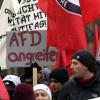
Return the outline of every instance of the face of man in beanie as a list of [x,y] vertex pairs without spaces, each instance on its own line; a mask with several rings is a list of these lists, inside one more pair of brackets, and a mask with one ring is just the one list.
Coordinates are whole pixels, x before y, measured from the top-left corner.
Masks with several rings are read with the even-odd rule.
[[95,67],[96,62],[95,58],[93,56],[89,51],[85,50],[81,50],[77,52],[72,56],[72,62],[71,67],[70,67],[74,74],[74,77],[81,78],[83,79],[86,78],[93,76],[96,71],[96,65]]
[[52,93],[54,93],[60,91],[63,86],[63,85],[67,80],[68,82],[69,77],[67,72],[66,69],[62,68],[57,68],[53,70],[52,70],[49,76],[50,85],[49,83]]
[[87,79],[93,76],[93,73],[89,71],[87,67],[77,60],[76,59],[72,59],[72,63],[70,67],[73,72],[73,77],[76,78],[83,79]]
[[49,83],[50,87],[52,93],[56,93],[56,92],[60,91],[63,86],[63,84],[62,84],[55,79],[51,78],[50,81],[50,85]]
[[77,52],[72,56],[72,59],[76,59],[77,60],[87,67],[89,71],[93,72],[94,74],[96,71],[96,59],[94,57],[89,51],[85,50],[81,50]]

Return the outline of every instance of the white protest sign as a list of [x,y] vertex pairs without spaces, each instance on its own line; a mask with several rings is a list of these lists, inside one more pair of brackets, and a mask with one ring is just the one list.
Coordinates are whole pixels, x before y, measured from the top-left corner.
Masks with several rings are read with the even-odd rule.
[[37,62],[39,65],[44,66],[51,66],[55,64],[56,59],[56,55],[57,51],[56,48],[47,47],[46,44],[46,31],[42,31],[44,30],[40,31],[30,31],[14,32],[8,32],[7,35],[7,57],[6,55],[7,62],[7,66],[10,67],[26,67],[30,66],[32,62]]
[[4,0],[2,6],[1,5],[0,16],[0,26],[1,24],[0,29],[0,34],[5,34],[8,29],[9,29],[11,22],[16,15],[17,12],[19,8],[19,5],[18,0]]
[[23,0],[25,1],[22,0],[21,5],[20,3],[20,7],[16,16],[12,22],[11,27],[12,25],[12,30],[15,31],[23,31],[32,30],[30,31],[35,30],[46,30],[47,28],[46,24],[47,26],[47,19],[46,15],[42,12],[41,11],[41,10],[37,8],[36,4],[38,3],[38,0]]

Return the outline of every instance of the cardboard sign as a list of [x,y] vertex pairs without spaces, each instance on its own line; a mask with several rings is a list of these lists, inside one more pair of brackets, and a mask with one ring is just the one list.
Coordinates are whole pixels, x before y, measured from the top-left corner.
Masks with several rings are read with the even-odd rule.
[[6,40],[7,48],[6,46],[7,50],[7,54],[6,58],[7,62],[6,63],[8,67],[26,67],[30,66],[32,62],[38,62],[39,65],[44,66],[53,66],[51,65],[55,64],[56,59],[56,55],[57,51],[56,48],[51,47],[47,47],[46,44],[46,31],[28,31],[16,32],[12,32],[12,31],[7,33],[7,42]]

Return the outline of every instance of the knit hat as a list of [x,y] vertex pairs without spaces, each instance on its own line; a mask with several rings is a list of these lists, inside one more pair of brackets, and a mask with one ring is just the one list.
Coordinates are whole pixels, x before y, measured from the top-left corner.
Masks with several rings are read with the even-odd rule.
[[4,83],[8,82],[7,83],[11,82],[16,86],[21,83],[20,77],[19,77],[15,75],[7,75],[3,80]]
[[53,69],[50,74],[49,77],[49,81],[51,79],[55,79],[56,80],[62,84],[63,84],[67,81],[68,81],[69,78],[68,73],[66,70],[67,69],[61,68],[55,68],[57,69]]
[[14,92],[14,100],[36,100],[34,94],[33,88],[32,85],[26,83],[22,83],[22,84],[17,85]]
[[51,100],[52,100],[52,97],[51,92],[48,86],[44,84],[38,84],[33,87],[34,91],[41,90],[45,91],[48,95],[50,99]]
[[94,72],[96,72],[96,61],[94,57],[89,51],[85,50],[83,50],[76,52],[72,57],[72,59],[76,59],[77,60],[87,67],[89,71]]

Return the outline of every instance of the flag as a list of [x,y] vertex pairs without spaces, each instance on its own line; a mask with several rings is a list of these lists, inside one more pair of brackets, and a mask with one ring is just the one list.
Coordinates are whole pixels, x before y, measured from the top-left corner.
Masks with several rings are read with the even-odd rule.
[[66,66],[67,61],[65,51],[63,50],[58,50],[56,62],[56,66],[61,67]]
[[99,36],[97,35],[99,35],[98,31],[99,33],[98,26],[99,25],[95,24],[95,28],[94,39],[93,52],[94,56],[96,57],[98,49],[99,41]]
[[[48,34],[46,35],[51,34],[49,37],[50,41],[51,41],[50,44],[52,45],[53,43],[53,46],[57,46],[55,44],[56,44],[55,37],[56,36],[53,36],[57,34],[52,34],[50,33],[55,33],[56,32],[56,28],[55,17],[52,16],[55,16],[55,9],[53,9],[51,12],[49,8],[54,8],[54,6],[55,5],[51,5],[49,2],[49,0],[39,0],[37,6],[40,10],[44,12],[46,15],[49,15],[49,17],[47,16],[47,32]],[[49,13],[48,11],[49,9]],[[43,2],[45,3],[42,3]],[[52,4],[53,4],[53,3],[52,2]],[[48,40],[47,39],[47,41],[48,41]],[[55,40],[55,43],[54,42]],[[48,43],[47,44],[48,46]]]
[[[55,33],[53,32],[48,32],[48,34],[47,38],[48,44],[56,46],[58,48],[66,49],[86,49],[87,47],[86,39],[83,23],[82,17],[80,13],[80,10],[79,3],[80,2],[76,1],[73,2],[69,0],[67,4],[66,2],[66,8],[64,8],[64,5],[62,5],[60,0],[55,0],[57,1],[52,0],[48,0],[48,8],[44,8],[47,9],[48,9],[47,12],[47,16],[54,21],[56,25],[55,24],[56,30],[55,28],[56,32]],[[54,41],[51,41],[51,37],[54,38],[56,38],[52,40]],[[77,43],[79,43],[78,47],[77,45],[76,47]],[[69,48],[69,44],[70,44],[70,48]],[[43,1],[44,3],[44,0]],[[48,25],[49,27],[49,24]]]
[[80,2],[81,11],[83,16],[84,23],[85,25],[91,22],[100,17],[100,0],[79,0]]
[[[51,0],[49,2],[50,7],[48,7],[48,17],[49,15],[51,19],[54,20],[56,29],[55,34],[54,32],[50,33],[48,31],[47,40],[49,45],[53,45],[57,47],[58,48],[70,50],[76,49],[77,50],[82,49],[86,49],[87,47],[86,39],[83,23],[82,17],[80,13],[80,9],[79,4],[78,2],[69,2],[69,0],[66,6],[66,8],[64,8],[64,5],[62,5],[60,0],[57,1]],[[51,39],[51,38],[54,38],[52,42]],[[77,44],[78,42],[78,46],[76,46]],[[75,9],[76,7],[76,11]]]
[[37,6],[40,10],[41,8],[41,11],[47,14],[48,4],[48,0],[39,0],[38,4],[37,2]]
[[69,76],[71,76],[72,75],[72,71],[70,69],[71,59],[70,59],[73,52],[69,52],[71,51],[67,52],[64,50],[58,50],[56,58],[56,64],[52,67],[58,68],[60,67],[64,67],[68,72]]
[[[63,2],[62,0],[40,0],[38,1],[42,1],[40,2],[38,2],[41,4],[37,4],[39,5],[38,8],[39,6],[40,10],[43,5],[43,3],[40,3],[43,2],[47,2],[48,1],[48,6],[46,6],[41,10],[46,11],[47,17],[47,44],[50,46],[55,46],[59,51],[59,49],[63,51],[64,49],[66,53],[66,67],[64,64],[64,68],[65,66],[67,70],[67,66],[69,66],[71,61],[70,62],[71,58],[71,57],[73,53],[80,49],[87,49],[87,45],[85,32],[84,28],[83,21],[80,10],[80,8],[78,0],[75,1],[69,0],[67,2]],[[60,56],[58,56],[57,61],[58,62],[60,62],[56,65],[61,65],[60,63],[61,59],[63,60],[63,58],[60,58],[59,57],[62,57]],[[58,58],[60,59],[58,61]],[[59,55],[59,53],[57,54]]]

